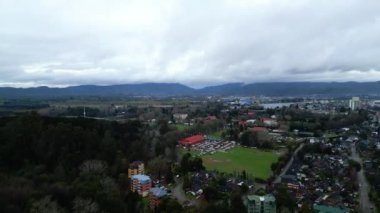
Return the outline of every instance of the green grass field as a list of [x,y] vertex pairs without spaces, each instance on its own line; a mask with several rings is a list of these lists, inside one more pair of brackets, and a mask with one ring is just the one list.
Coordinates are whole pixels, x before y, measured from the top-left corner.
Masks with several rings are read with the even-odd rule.
[[177,130],[182,132],[183,131],[189,128],[190,128],[190,126],[183,124],[174,124],[174,125]]
[[249,174],[257,178],[260,178],[265,180],[270,177],[272,173],[271,168],[271,164],[278,161],[280,154],[273,152],[267,152],[255,149],[238,147],[225,152],[217,152],[212,155],[206,155],[202,156],[203,162],[207,170],[216,170],[221,172],[232,173],[235,171],[240,173],[243,169]]

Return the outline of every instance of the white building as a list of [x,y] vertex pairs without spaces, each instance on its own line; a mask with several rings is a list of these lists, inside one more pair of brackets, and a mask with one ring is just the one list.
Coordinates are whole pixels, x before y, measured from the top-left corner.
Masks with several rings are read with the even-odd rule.
[[375,107],[380,107],[380,100],[376,100],[372,102],[372,106]]
[[352,97],[351,101],[350,99],[349,102],[349,106],[351,110],[355,110],[358,109],[360,105],[360,101],[359,97]]
[[188,114],[182,113],[175,113],[174,115],[173,113],[173,118],[174,118],[176,122],[181,122],[185,121],[188,117]]

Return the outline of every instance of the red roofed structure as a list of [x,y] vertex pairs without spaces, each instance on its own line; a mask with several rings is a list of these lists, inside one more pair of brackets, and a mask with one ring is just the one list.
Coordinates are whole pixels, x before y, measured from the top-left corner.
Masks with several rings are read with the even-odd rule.
[[246,126],[247,124],[247,122],[242,120],[243,121],[239,121],[239,125]]
[[268,132],[268,129],[264,127],[256,127],[249,129],[253,132]]
[[205,139],[204,136],[200,135],[195,135],[193,136],[181,139],[179,142],[180,144],[185,146],[186,145],[192,145],[204,142]]
[[247,115],[251,116],[255,116],[257,114],[254,112],[247,112]]

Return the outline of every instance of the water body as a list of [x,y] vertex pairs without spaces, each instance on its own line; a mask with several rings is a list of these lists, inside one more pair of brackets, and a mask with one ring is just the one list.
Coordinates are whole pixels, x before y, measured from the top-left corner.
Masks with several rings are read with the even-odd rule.
[[303,102],[296,103],[298,102],[290,102],[286,103],[273,103],[259,104],[265,108],[263,109],[273,109],[278,107],[281,108],[285,106],[286,107],[288,107],[293,104],[299,104]]

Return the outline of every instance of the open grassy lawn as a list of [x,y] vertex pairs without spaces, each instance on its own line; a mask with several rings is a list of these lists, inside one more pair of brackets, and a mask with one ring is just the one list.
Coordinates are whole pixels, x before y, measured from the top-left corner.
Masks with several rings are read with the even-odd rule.
[[189,125],[181,124],[174,124],[175,128],[179,131],[183,131],[189,128],[190,126]]
[[267,152],[249,148],[237,147],[226,152],[217,152],[212,155],[206,155],[202,156],[203,162],[207,170],[216,170],[221,172],[232,173],[235,171],[240,172],[244,170],[255,177],[260,178],[265,180],[270,177],[271,173],[271,164],[278,161],[279,154],[274,151],[272,152]]

